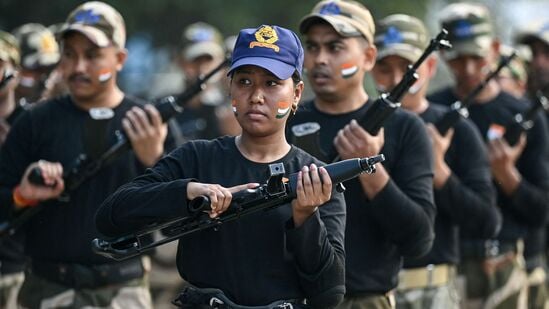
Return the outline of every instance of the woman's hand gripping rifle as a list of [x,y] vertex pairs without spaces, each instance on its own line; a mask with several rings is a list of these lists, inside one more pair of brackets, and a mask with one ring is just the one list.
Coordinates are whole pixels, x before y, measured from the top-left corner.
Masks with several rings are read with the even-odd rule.
[[[209,198],[202,196],[198,197],[189,202],[188,209],[189,216],[150,226],[136,233],[113,240],[94,239],[92,243],[92,247],[95,253],[117,260],[133,257],[158,246],[204,229],[217,228],[225,222],[232,221],[249,214],[278,207],[287,203],[296,197],[297,173],[291,174],[288,179],[284,178],[285,171],[282,162],[269,165],[270,177],[266,183],[255,188],[241,191],[234,193],[229,208],[217,218],[210,218],[207,212],[211,210]],[[371,174],[376,172],[375,164],[385,161],[384,154],[360,159],[358,158],[341,161],[324,166],[334,184],[338,184],[364,173]],[[162,239],[153,240],[151,236],[157,231],[162,231]]]

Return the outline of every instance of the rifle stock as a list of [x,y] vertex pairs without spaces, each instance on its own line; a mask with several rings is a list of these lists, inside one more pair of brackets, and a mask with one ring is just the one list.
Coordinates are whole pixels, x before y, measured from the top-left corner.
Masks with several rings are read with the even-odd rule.
[[[158,246],[178,239],[186,235],[210,228],[217,228],[225,222],[233,221],[245,215],[277,207],[289,202],[296,196],[297,177],[298,173],[291,174],[286,182],[283,180],[284,168],[282,162],[269,165],[271,175],[267,183],[253,189],[248,189],[234,193],[228,210],[219,217],[212,219],[204,212],[211,210],[209,199],[203,195],[189,202],[188,209],[189,216],[172,220],[164,223],[154,224],[134,234],[118,238],[112,241],[97,239],[92,240],[92,248],[94,252],[106,257],[118,260],[126,259],[140,254]],[[362,173],[375,174],[375,164],[382,162],[386,158],[381,154],[374,157],[350,159],[324,166],[331,178],[334,185],[356,177]],[[152,240],[151,235],[160,229],[165,237],[159,240]]]

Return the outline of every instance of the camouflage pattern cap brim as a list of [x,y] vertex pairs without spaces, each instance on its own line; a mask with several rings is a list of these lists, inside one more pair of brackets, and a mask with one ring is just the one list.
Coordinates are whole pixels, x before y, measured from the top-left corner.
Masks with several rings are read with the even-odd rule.
[[72,31],[80,33],[87,37],[92,42],[99,47],[107,47],[112,43],[105,33],[100,30],[96,28],[80,24],[73,24],[71,25],[67,25],[61,32],[61,37],[64,37],[68,33]]
[[352,1],[325,0],[320,2],[313,8],[312,12],[304,17],[300,22],[300,33],[305,34],[311,26],[321,21],[328,22],[342,37],[352,37],[363,36],[368,42],[373,43],[373,38],[375,34],[375,25],[371,13],[365,6],[358,2]]
[[202,42],[199,42],[191,45],[186,48],[183,53],[185,60],[191,61],[201,56],[206,56],[204,55],[210,56],[215,59],[220,59],[224,57],[224,51],[222,46],[216,42],[212,41],[206,41]]
[[452,48],[441,52],[442,57],[446,60],[452,60],[460,56],[472,56],[485,57],[489,53],[493,40],[492,36],[480,36],[482,37],[477,37],[473,40],[471,40],[460,42],[452,42]]
[[14,65],[18,66],[20,63],[20,54],[19,47],[17,41],[14,36],[9,33],[0,30],[0,60],[5,61],[11,61]]

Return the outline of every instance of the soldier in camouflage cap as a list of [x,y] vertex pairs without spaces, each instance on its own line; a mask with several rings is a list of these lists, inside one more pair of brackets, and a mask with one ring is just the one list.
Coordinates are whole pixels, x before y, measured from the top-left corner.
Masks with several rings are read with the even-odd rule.
[[[440,308],[455,309],[459,308],[459,298],[455,283],[457,264],[459,260],[459,234],[477,238],[486,236],[467,226],[483,225],[488,237],[495,235],[500,224],[495,202],[494,190],[484,144],[473,124],[462,119],[443,136],[432,124],[443,118],[448,108],[429,102],[425,97],[430,79],[435,75],[437,62],[436,55],[431,55],[417,68],[418,80],[401,99],[402,107],[420,116],[427,124],[427,130],[431,138],[433,156],[435,160],[433,185],[437,215],[435,219],[435,240],[429,253],[421,258],[405,257],[402,269],[399,274],[399,283],[396,294],[397,308],[412,308],[433,309]],[[390,91],[401,81],[409,66],[413,64],[419,59],[429,43],[429,36],[423,23],[417,18],[401,14],[386,16],[378,22],[376,41],[378,49],[378,58],[372,74],[377,86],[384,91]]]
[[[239,134],[239,127],[232,113],[232,109],[227,99],[227,90],[224,86],[229,84],[222,71],[208,80],[206,89],[189,101],[184,112],[178,115],[169,123],[179,145],[186,140],[199,139],[210,139],[225,135]],[[204,76],[220,64],[225,58],[225,49],[222,35],[218,29],[206,22],[197,22],[189,25],[182,31],[182,49],[177,61],[184,77],[184,88],[190,87],[200,76]]]
[[501,45],[501,51],[502,57],[507,57],[514,51],[517,53],[516,58],[512,59],[508,66],[502,69],[497,78],[498,82],[502,88],[502,90],[507,92],[519,98],[523,98],[526,96],[528,75],[527,69],[531,56],[530,51],[526,49],[513,49],[512,47],[505,45]]
[[[549,19],[545,18],[544,19],[536,20],[532,22],[525,27],[518,30],[514,40],[518,44],[525,44],[532,50],[532,60],[530,63],[530,72],[528,86],[530,94],[534,94],[536,90],[543,89],[545,95],[549,95]],[[549,120],[549,112],[547,116]]]
[[[3,149],[0,171],[0,186],[3,192],[13,192],[5,204],[11,204],[14,217],[27,207],[48,201],[47,211],[38,213],[25,228],[25,251],[31,261],[18,297],[18,305],[25,308],[99,308],[152,308],[148,283],[150,260],[145,257],[131,258],[121,262],[101,257],[93,253],[90,244],[93,238],[100,237],[95,226],[94,215],[103,200],[118,187],[141,174],[147,167],[151,167],[163,154],[167,129],[157,109],[152,105],[125,94],[117,84],[118,71],[122,70],[127,57],[125,46],[126,34],[123,18],[118,11],[106,3],[94,1],[81,4],[70,13],[58,36],[62,52],[57,66],[69,91],[67,95],[49,99],[33,107],[14,124]],[[58,198],[64,189],[65,180],[63,170],[73,166],[76,159],[83,154],[93,163],[113,145],[122,130],[132,147],[130,151],[122,152],[118,159],[104,166],[99,173],[88,179],[76,190],[70,192],[70,200],[61,202]],[[53,186],[47,187],[29,182],[28,175],[33,168],[40,169],[45,183]]]
[[495,78],[485,83],[486,76],[497,66],[500,56],[500,45],[495,36],[488,8],[478,3],[453,3],[441,11],[441,25],[449,31],[449,39],[455,48],[443,54],[455,81],[455,85],[447,87],[429,96],[432,101],[450,106],[458,100],[462,100],[480,85],[484,85],[468,109],[470,116],[486,142],[492,177],[497,190],[496,201],[503,218],[501,230],[495,239],[461,240],[461,262],[459,270],[466,280],[466,308],[476,308],[483,306],[494,308],[521,308],[527,303],[527,273],[544,266],[542,257],[545,237],[545,227],[547,212],[549,183],[544,180],[549,178],[549,166],[547,162],[549,137],[546,131],[546,121],[541,117],[536,117],[534,126],[523,135],[520,142],[510,145],[504,137],[506,126],[514,121],[513,114],[525,111],[530,103],[503,91]]
[[[345,233],[346,273],[346,294],[338,309],[368,308],[385,309],[394,308],[394,293],[403,256],[413,256],[427,253],[433,241],[433,219],[435,210],[432,193],[432,153],[430,143],[422,121],[416,116],[399,109],[386,120],[380,132],[369,132],[362,126],[371,119],[364,119],[369,111],[379,104],[364,87],[364,78],[374,67],[378,50],[377,46],[379,38],[370,10],[358,1],[335,1],[325,0],[317,3],[309,14],[303,17],[299,27],[305,42],[304,66],[309,83],[313,89],[315,97],[301,104],[299,110],[288,123],[288,134],[292,136],[295,145],[318,155],[327,161],[332,161],[336,156],[342,159],[367,156],[383,152],[387,158],[393,158],[393,163],[383,164],[383,170],[378,170],[376,177],[360,179],[356,182],[350,183],[345,193],[347,204],[347,224]],[[399,167],[412,165],[414,169],[398,168],[394,163],[399,162]],[[398,148],[390,141],[400,140]],[[413,57],[408,48],[403,54]]]
[[17,38],[21,51],[21,68],[18,88],[16,90],[16,95],[18,100],[24,100],[24,103],[30,103],[38,101],[44,89],[45,82],[51,72],[59,60],[59,52],[58,45],[52,32],[41,24],[29,23],[21,26],[12,31],[13,35]]

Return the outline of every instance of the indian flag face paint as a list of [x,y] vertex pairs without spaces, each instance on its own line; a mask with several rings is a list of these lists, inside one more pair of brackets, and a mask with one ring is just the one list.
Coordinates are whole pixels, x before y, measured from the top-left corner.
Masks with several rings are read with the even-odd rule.
[[291,103],[287,102],[282,102],[282,101],[277,103],[278,110],[277,111],[276,118],[278,118],[278,119],[282,118],[286,115],[287,115],[290,110],[291,106]]
[[491,124],[487,132],[487,139],[490,140],[498,139],[503,137],[505,133],[505,127],[497,124]]
[[112,73],[110,69],[101,69],[99,73],[100,73],[98,79],[99,81],[103,83],[107,81],[112,78]]
[[236,106],[236,100],[233,99],[231,102],[232,109],[235,114],[237,113]]
[[349,78],[358,72],[358,68],[355,64],[351,63],[346,63],[341,66],[341,73],[343,78]]

